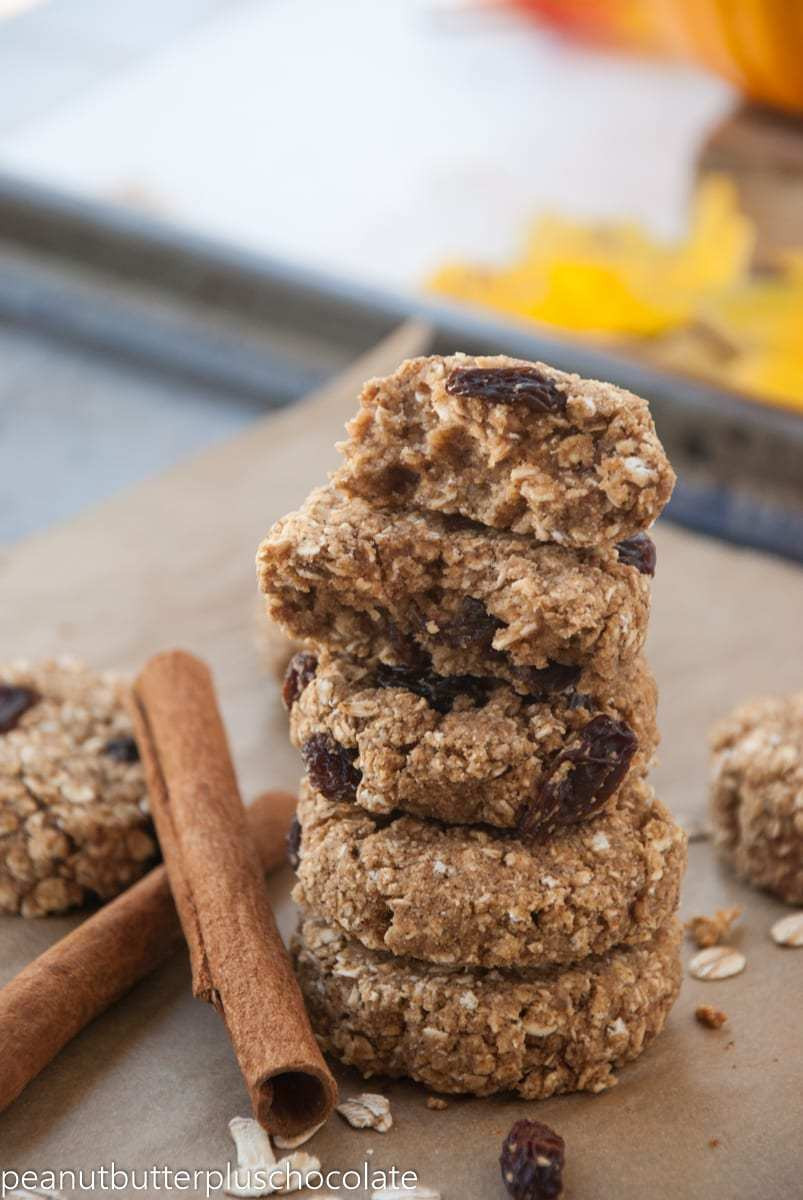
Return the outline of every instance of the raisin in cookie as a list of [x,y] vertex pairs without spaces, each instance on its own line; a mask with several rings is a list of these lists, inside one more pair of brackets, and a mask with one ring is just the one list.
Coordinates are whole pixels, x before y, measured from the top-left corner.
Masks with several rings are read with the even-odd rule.
[[591,954],[604,954],[615,945],[647,943],[675,911],[686,858],[686,837],[644,781],[630,777],[608,809],[591,821],[568,828],[542,841],[528,841],[485,828],[443,825],[410,817],[373,818],[354,804],[328,801],[303,782],[298,812],[301,828],[296,900],[369,947],[433,962],[487,966],[529,966],[575,962]]
[[347,425],[348,440],[339,445],[346,461],[334,477],[339,486],[382,505],[407,505],[463,515],[486,525],[569,546],[592,547],[617,542],[651,526],[670,497],[676,479],[656,434],[646,401],[608,383],[584,379],[544,365],[501,356],[475,358],[460,354],[407,360],[391,377],[369,380],[362,390],[360,411]]
[[313,782],[325,795],[330,771],[315,768],[324,753],[345,759],[344,783],[330,799],[351,799],[373,813],[388,814],[397,810],[450,823],[479,823],[540,833],[593,816],[615,792],[630,768],[644,774],[657,746],[655,682],[643,658],[614,683],[600,680],[593,694],[570,691],[548,697],[522,696],[500,680],[475,676],[442,677],[431,672],[302,651],[291,661],[283,692],[290,711],[290,736],[307,762]]
[[303,919],[293,945],[296,970],[315,1031],[323,1049],[366,1075],[408,1076],[439,1092],[483,1095],[510,1090],[529,1100],[574,1091],[600,1092],[616,1083],[615,1070],[640,1055],[662,1028],[680,987],[680,927],[672,919],[641,946],[617,948],[573,966],[518,971],[436,966],[367,949],[316,917]]
[[157,847],[149,821],[144,776],[125,707],[123,685],[112,675],[96,673],[70,660],[0,667],[0,911],[36,916],[63,911],[97,898],[109,899],[140,877],[157,858]]
[[472,674],[505,678],[520,692],[531,694],[576,682],[584,669],[609,679],[632,664],[644,643],[650,599],[649,576],[616,550],[582,550],[537,543],[529,537],[483,528],[463,520],[425,512],[391,513],[329,487],[314,490],[300,510],[278,521],[258,550],[258,574],[270,614],[292,637],[321,643],[341,653],[403,665],[417,665],[424,657],[440,675]]
[[713,766],[711,789],[711,814],[717,848],[741,876],[758,886],[767,889],[788,903],[803,904],[803,691],[788,697],[760,699],[744,705],[715,726],[712,734]]

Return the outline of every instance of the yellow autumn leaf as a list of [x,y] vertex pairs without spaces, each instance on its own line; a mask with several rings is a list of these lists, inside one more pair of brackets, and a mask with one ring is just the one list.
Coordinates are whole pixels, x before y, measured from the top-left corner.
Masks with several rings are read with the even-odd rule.
[[[657,239],[636,223],[627,221],[586,224],[553,214],[540,216],[527,231],[520,254],[509,264],[496,268],[447,263],[430,278],[428,286],[440,295],[529,321],[619,345],[638,344],[658,362],[679,361],[687,370],[774,401],[803,405],[803,249],[791,249],[772,277],[753,277],[750,272],[755,230],[740,209],[735,188],[725,177],[711,176],[701,183],[692,202],[687,236],[674,245]],[[684,343],[690,352],[679,352]]]
[[739,356],[726,373],[726,381],[733,387],[763,397],[783,402],[803,412],[803,361],[799,351],[788,349],[762,349]]

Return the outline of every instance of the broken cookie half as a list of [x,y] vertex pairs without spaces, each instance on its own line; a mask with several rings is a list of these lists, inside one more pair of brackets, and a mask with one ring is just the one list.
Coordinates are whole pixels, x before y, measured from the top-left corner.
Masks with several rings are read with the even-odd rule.
[[335,477],[337,486],[380,505],[413,506],[467,517],[482,524],[573,547],[608,546],[651,527],[673,491],[675,476],[658,439],[646,400],[614,385],[569,374],[546,365],[500,356],[453,355],[408,359],[389,377],[369,380],[362,390],[359,413],[347,425],[348,439],[339,446],[345,461]]

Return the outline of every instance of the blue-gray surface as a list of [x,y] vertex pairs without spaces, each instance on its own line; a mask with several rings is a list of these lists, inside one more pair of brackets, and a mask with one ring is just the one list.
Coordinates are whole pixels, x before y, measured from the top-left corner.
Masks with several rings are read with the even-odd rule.
[[265,411],[259,404],[232,398],[186,381],[115,360],[0,323],[0,543],[7,544],[74,515],[125,486],[163,470],[175,462],[237,431]]

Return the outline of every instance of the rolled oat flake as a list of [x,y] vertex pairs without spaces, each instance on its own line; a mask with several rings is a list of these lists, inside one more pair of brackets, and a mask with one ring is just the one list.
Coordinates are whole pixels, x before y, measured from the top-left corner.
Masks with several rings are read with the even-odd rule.
[[789,947],[803,947],[803,910],[800,911],[790,914],[780,919],[773,924],[770,931],[772,939],[779,945]]
[[689,965],[690,972],[695,978],[705,981],[721,980],[740,973],[746,967],[746,957],[739,951],[727,946],[715,945],[703,949],[693,956]]

